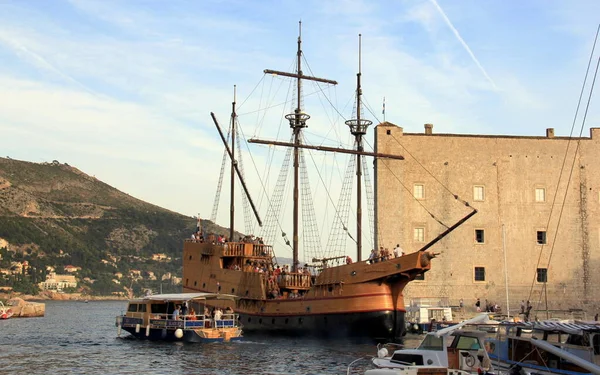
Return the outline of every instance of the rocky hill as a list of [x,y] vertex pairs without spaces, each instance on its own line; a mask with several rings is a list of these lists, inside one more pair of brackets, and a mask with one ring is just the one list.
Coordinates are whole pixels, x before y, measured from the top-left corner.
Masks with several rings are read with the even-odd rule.
[[[65,163],[34,163],[6,158],[0,158],[0,249],[4,248],[0,268],[10,267],[13,262],[27,260],[31,268],[35,269],[31,278],[33,283],[44,280],[49,265],[59,273],[66,264],[81,268],[78,278],[96,280],[104,279],[111,280],[115,273],[127,274],[133,268],[161,275],[169,273],[181,275],[181,263],[182,241],[190,235],[196,226],[196,219],[167,210],[132,197]],[[226,230],[208,221],[203,221],[204,231],[226,234]],[[172,261],[151,262],[152,254],[165,253]],[[0,278],[1,285],[7,282]]]

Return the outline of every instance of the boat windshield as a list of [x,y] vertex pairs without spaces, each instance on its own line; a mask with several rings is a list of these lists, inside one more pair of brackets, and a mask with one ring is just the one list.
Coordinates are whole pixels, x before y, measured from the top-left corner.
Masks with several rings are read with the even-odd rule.
[[443,345],[443,337],[437,337],[433,335],[429,334],[431,335],[427,335],[421,343],[418,349],[427,350],[443,351],[444,350]]
[[460,350],[477,350],[482,349],[479,341],[477,337],[460,336],[456,345],[456,348]]

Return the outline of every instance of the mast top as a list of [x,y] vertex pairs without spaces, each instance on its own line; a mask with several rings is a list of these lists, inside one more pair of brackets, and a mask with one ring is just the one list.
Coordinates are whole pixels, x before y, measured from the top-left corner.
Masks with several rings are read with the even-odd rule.
[[349,126],[352,135],[359,137],[366,135],[368,127],[372,124],[372,121],[366,119],[362,119],[360,116],[362,103],[361,100],[362,93],[361,82],[361,44],[362,34],[359,34],[359,54],[358,69],[357,78],[356,101],[357,118],[345,121],[345,124]]
[[361,59],[362,55],[361,50],[361,44],[362,34],[359,34],[359,61],[358,75],[361,75]]

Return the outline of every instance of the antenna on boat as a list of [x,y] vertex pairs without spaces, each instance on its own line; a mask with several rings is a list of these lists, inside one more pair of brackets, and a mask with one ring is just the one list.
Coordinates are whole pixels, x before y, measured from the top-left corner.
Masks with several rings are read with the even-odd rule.
[[345,121],[345,124],[349,126],[351,134],[355,136],[356,149],[360,152],[356,154],[357,197],[357,210],[356,214],[357,220],[357,261],[361,261],[362,241],[362,169],[361,154],[364,150],[362,137],[366,134],[368,126],[372,125],[372,121],[364,119],[361,119],[361,98],[362,94],[361,81],[361,41],[362,35],[359,33],[359,55],[357,79],[356,98],[356,118]]

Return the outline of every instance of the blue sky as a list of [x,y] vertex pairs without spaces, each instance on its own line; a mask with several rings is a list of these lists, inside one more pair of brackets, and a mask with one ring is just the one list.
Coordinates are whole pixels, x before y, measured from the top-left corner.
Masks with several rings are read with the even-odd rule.
[[[238,102],[250,98],[239,108],[246,135],[288,139],[287,127],[258,124],[252,112],[259,99],[250,94],[263,77],[263,69],[291,70],[294,61],[299,19],[303,21],[303,49],[312,74],[341,82],[332,92],[345,118],[350,118],[357,65],[357,34],[362,33],[364,98],[372,110],[367,116],[376,123],[381,120],[381,98],[386,97],[386,119],[412,132],[422,132],[424,123],[434,123],[434,132],[451,133],[544,135],[546,127],[555,127],[557,136],[568,135],[599,19],[600,1],[413,0],[409,1],[217,1],[0,0],[0,137],[3,156],[37,162],[56,160],[66,162],[134,196],[181,213],[210,215],[223,150],[209,115],[213,110],[224,125],[228,121],[234,83],[238,88]],[[345,127],[340,119],[331,120],[320,106],[305,109],[313,115],[312,134],[336,139],[332,143],[346,144],[339,129]],[[600,112],[597,101],[591,105],[586,128],[600,125]],[[255,161],[258,171],[267,162],[259,157]],[[218,218],[226,224],[227,211],[223,211]]]

